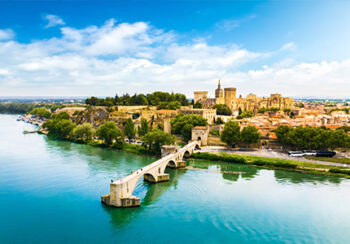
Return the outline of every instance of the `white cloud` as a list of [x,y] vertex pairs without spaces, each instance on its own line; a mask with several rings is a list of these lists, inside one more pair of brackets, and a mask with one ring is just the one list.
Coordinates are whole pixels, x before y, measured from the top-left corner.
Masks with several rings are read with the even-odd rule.
[[278,52],[266,53],[253,52],[239,47],[233,44],[221,45],[210,45],[203,40],[191,41],[185,44],[177,42],[176,35],[172,32],[165,32],[144,22],[128,23],[116,23],[113,19],[100,26],[91,26],[81,29],[66,27],[61,28],[62,37],[35,41],[28,44],[21,43],[11,40],[0,42],[0,95],[96,95],[100,96],[126,93],[149,92],[159,90],[183,92],[192,97],[193,90],[205,90],[214,91],[219,77],[224,87],[237,87],[239,93],[246,94],[252,92],[262,95],[267,95],[274,92],[280,92],[284,95],[297,96],[347,96],[350,92],[348,84],[350,75],[350,59],[334,62],[299,63],[292,59],[284,59],[271,64],[265,64],[260,68],[241,71],[251,64],[263,61],[270,55],[277,55]]
[[284,44],[281,48],[282,51],[294,51],[296,48],[297,47],[295,43],[291,42]]
[[60,17],[56,15],[49,14],[45,16],[45,20],[49,21],[48,22],[46,26],[44,27],[46,28],[55,27],[53,26],[61,25],[65,25],[65,22]]
[[240,19],[225,19],[215,24],[216,28],[221,29],[219,30],[227,31],[227,32],[239,27],[242,24],[246,22],[255,18],[256,18],[256,15],[252,14],[244,17]]
[[0,41],[4,40],[8,40],[13,38],[14,36],[14,32],[10,29],[0,29]]

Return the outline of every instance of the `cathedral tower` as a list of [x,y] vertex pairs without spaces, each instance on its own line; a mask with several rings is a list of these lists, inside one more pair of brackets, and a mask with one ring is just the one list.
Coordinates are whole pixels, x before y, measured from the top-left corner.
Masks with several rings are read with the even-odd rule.
[[221,88],[220,79],[218,82],[218,87],[215,91],[215,94],[216,104],[224,104],[224,94],[222,89]]

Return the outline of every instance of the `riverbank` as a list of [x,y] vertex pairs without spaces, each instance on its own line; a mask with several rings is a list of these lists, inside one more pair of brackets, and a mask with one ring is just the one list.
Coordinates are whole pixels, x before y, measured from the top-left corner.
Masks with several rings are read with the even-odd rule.
[[210,161],[218,161],[234,163],[252,165],[259,167],[273,169],[278,169],[303,173],[316,174],[336,176],[341,177],[350,178],[350,167],[341,167],[329,165],[314,163],[292,160],[272,158],[263,157],[247,155],[238,155],[231,153],[225,153],[219,152],[217,153],[197,152],[191,155],[191,159],[198,159]]

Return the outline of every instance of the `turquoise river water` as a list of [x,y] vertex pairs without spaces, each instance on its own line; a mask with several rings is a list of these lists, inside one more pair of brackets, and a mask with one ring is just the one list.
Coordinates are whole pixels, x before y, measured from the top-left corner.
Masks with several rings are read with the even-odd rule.
[[[192,161],[188,162],[194,169],[185,169],[170,170],[170,182],[150,184],[139,181],[133,194],[141,198],[141,207],[126,209],[111,208],[100,204],[100,196],[109,192],[109,183],[111,178],[118,178],[152,162],[155,158],[136,155],[62,141],[52,140],[43,135],[21,133],[26,129],[34,129],[32,125],[16,121],[17,115],[0,115],[0,243],[244,243],[350,243],[350,180],[282,171],[268,170],[242,165],[212,162]],[[230,174],[226,171],[243,172],[240,174]]]

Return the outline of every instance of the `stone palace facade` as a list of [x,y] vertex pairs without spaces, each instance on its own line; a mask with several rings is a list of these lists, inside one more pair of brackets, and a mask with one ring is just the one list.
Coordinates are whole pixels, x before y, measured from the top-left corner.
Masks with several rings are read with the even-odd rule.
[[204,108],[210,108],[216,104],[226,104],[230,108],[232,112],[237,112],[240,108],[242,111],[249,110],[256,112],[261,108],[272,108],[289,109],[293,109],[294,99],[286,97],[282,97],[281,94],[271,94],[270,97],[258,97],[254,94],[250,94],[243,98],[241,94],[237,99],[236,93],[237,89],[235,88],[221,88],[220,80],[218,81],[218,87],[215,91],[215,98],[208,98],[208,91],[194,91],[194,102],[200,102]]

